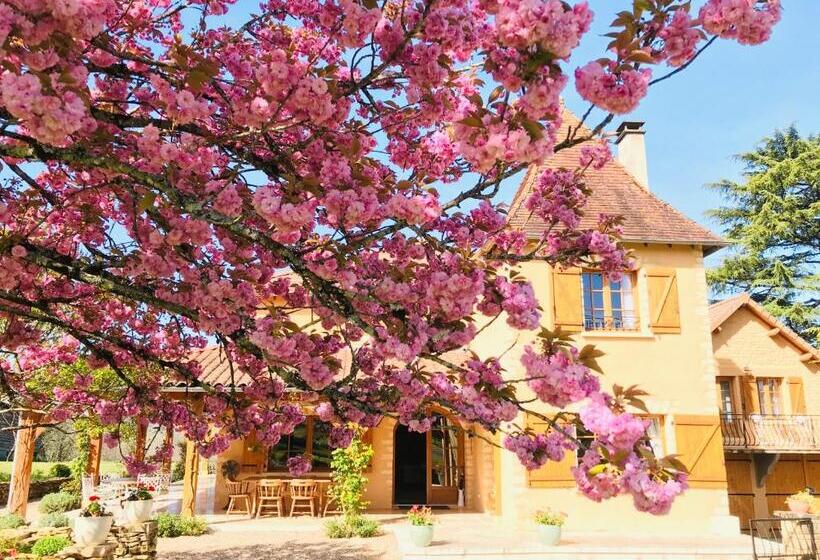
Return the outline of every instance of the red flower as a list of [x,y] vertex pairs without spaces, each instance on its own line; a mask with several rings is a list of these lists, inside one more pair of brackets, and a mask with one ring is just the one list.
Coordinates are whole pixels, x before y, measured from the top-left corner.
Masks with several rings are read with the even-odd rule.
[[93,495],[88,498],[90,502],[95,502],[99,500],[99,497],[95,495]]
[[155,490],[154,486],[149,486],[148,489],[148,491],[152,492],[156,491]]

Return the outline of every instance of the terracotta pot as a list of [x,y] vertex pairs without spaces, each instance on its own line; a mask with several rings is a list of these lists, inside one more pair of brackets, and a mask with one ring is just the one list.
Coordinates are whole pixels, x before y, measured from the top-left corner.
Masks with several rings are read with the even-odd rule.
[[102,544],[105,542],[113,523],[114,517],[112,515],[97,517],[78,517],[73,520],[73,539],[76,544],[83,546],[90,546]]
[[122,504],[122,523],[127,526],[139,524],[148,520],[151,516],[153,505],[153,499],[147,500],[124,501]]
[[433,539],[433,525],[426,525],[422,526],[410,525],[410,538],[414,545],[418,547],[426,547],[430,545]]
[[794,500],[787,500],[787,504],[790,510],[795,513],[806,514],[810,511],[811,505],[806,502]]
[[560,541],[562,527],[557,525],[552,525],[538,524],[538,536],[540,544],[547,546],[556,546]]

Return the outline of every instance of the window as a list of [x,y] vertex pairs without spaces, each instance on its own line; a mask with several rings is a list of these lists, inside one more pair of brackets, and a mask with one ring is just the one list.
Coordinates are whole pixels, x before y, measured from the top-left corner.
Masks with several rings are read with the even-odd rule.
[[584,330],[634,330],[638,328],[637,314],[635,308],[634,285],[634,274],[625,272],[618,281],[611,280],[604,274],[600,272],[584,272],[582,276],[584,323]]
[[780,396],[780,380],[776,378],[759,378],[757,381],[757,389],[760,413],[763,414],[776,415],[781,413]]
[[719,395],[719,406],[721,414],[729,418],[734,412],[734,408],[732,390],[732,379],[720,379],[718,383]]
[[277,444],[268,450],[268,471],[280,471],[287,470],[287,460],[292,457],[302,455],[307,455],[311,457],[313,471],[330,471],[331,450],[328,443],[329,427],[326,423],[321,422],[311,417],[304,423],[296,427],[290,436],[283,436]]

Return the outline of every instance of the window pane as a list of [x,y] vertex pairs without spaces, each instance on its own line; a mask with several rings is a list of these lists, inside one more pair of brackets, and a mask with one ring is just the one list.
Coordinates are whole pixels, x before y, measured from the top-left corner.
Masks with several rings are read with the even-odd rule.
[[447,417],[437,415],[434,419],[430,434],[431,440],[431,484],[435,486],[445,486],[454,487],[458,485],[459,471],[458,457],[459,453],[459,428]]
[[603,290],[603,275],[599,273],[589,273],[592,278],[592,283],[593,289],[599,290]]
[[285,470],[287,467],[287,460],[291,457],[305,454],[307,449],[307,428],[306,424],[301,424],[296,427],[291,435],[282,437],[276,446],[270,448],[268,456],[268,470]]
[[665,451],[663,443],[663,438],[661,428],[661,419],[656,417],[651,417],[649,420],[649,424],[647,430],[647,435],[649,439],[649,443],[653,453],[657,457],[661,457],[665,455]]
[[312,449],[311,453],[312,457],[312,465],[314,470],[326,471],[330,470],[331,454],[332,451],[328,443],[329,437],[330,426],[323,422],[317,421],[313,421],[313,432]]

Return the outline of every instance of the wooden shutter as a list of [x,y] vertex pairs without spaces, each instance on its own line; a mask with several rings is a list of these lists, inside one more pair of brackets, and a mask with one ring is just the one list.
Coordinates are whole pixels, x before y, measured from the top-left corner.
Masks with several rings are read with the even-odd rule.
[[805,397],[802,378],[798,377],[792,377],[788,379],[791,404],[791,412],[795,414],[806,414],[806,408]]
[[743,413],[748,414],[759,413],[760,407],[757,391],[756,379],[752,378],[741,378],[742,403]]
[[255,431],[246,436],[243,441],[243,454],[242,458],[241,471],[255,473],[263,472],[266,468],[267,458],[266,448],[257,442],[256,433]]
[[[562,460],[558,462],[549,461],[543,466],[535,470],[527,471],[528,486],[533,487],[558,488],[568,488],[575,487],[576,483],[571,471],[576,464],[576,456],[574,452],[567,452]],[[550,425],[534,416],[526,414],[526,425],[537,433],[546,433]]]
[[694,488],[726,488],[726,472],[724,464],[723,444],[721,435],[719,418],[715,416],[675,416],[675,426],[677,453],[680,459],[689,469],[689,485]]
[[647,270],[647,280],[649,296],[650,322],[650,327],[653,332],[660,333],[681,333],[678,293],[678,285],[675,270],[658,268]]
[[583,312],[582,289],[580,269],[575,268],[561,269],[554,268],[552,273],[553,285],[553,297],[554,321],[556,326],[560,326],[565,331],[577,332],[583,330]]

